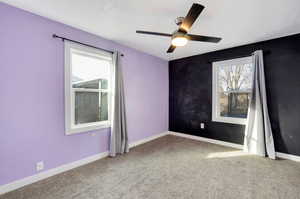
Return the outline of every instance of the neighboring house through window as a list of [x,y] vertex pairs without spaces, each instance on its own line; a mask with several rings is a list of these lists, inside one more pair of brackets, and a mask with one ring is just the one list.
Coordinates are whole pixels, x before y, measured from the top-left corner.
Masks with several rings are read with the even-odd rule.
[[66,134],[78,133],[96,129],[109,127],[110,123],[111,79],[112,69],[112,54],[93,48],[69,42],[65,42],[65,116]]
[[252,78],[253,70],[252,57],[245,57],[236,59],[217,62],[213,62],[213,87],[212,120],[217,122],[221,122],[239,124],[245,124],[246,122],[249,103],[252,87]]

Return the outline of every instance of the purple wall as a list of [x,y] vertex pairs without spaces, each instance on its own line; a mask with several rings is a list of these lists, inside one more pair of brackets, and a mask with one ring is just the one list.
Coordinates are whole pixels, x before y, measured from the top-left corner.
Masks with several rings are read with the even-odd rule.
[[0,2],[0,130],[0,185],[5,184],[35,174],[35,166],[36,162],[43,160],[45,164],[45,170],[78,160],[108,150],[109,129],[99,130],[94,137],[89,132],[65,137],[64,130],[64,47],[62,41],[50,36],[55,33],[110,50],[118,50],[125,54],[121,61],[124,73],[129,138],[130,142],[136,141],[168,130],[168,62],[88,33],[50,20],[4,4]]

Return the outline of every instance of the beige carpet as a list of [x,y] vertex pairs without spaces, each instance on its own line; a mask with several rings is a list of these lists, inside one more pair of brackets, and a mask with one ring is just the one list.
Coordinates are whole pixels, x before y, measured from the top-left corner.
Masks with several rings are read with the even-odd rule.
[[246,155],[234,149],[172,136],[166,136],[132,149],[130,153],[116,158],[106,158],[87,165],[53,177],[1,196],[0,199],[101,199],[198,199],[295,199],[300,198],[300,163],[284,160],[271,160],[259,157]]

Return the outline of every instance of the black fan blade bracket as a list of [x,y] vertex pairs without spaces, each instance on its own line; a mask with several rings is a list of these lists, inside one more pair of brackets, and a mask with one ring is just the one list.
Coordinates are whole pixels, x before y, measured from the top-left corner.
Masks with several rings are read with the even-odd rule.
[[167,53],[171,53],[174,52],[174,51],[176,47],[177,46],[172,45],[168,48]]
[[147,31],[137,30],[136,33],[141,34],[153,35],[158,36],[172,37],[172,34],[165,33],[153,32]]
[[216,43],[220,42],[222,38],[217,37],[205,36],[201,35],[197,35],[187,34],[186,37],[188,40],[193,41],[207,42]]
[[190,9],[188,13],[181,24],[179,29],[182,31],[188,32],[193,24],[197,19],[205,7],[204,6],[200,4],[194,3]]

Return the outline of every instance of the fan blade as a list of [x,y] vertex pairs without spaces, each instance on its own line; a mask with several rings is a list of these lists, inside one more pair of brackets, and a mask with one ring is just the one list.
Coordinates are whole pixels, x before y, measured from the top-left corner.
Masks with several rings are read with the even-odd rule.
[[136,33],[143,34],[147,34],[151,35],[162,36],[170,37],[173,35],[171,34],[163,33],[153,32],[145,31],[137,30]]
[[183,31],[188,32],[193,24],[196,20],[205,7],[199,4],[194,3],[190,9],[186,17],[184,18],[183,22],[180,26],[180,30]]
[[197,35],[187,34],[186,37],[188,40],[195,41],[210,42],[214,43],[218,43],[222,38],[214,37],[207,36]]
[[167,53],[171,53],[175,50],[176,46],[172,45],[171,45],[167,51]]

